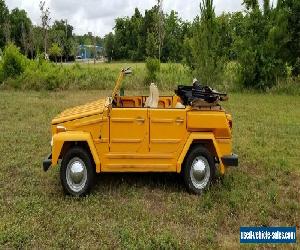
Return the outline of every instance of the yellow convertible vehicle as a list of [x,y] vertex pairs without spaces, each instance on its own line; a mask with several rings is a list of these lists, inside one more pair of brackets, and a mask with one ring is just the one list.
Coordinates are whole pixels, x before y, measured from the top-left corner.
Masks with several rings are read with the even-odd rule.
[[198,194],[207,189],[218,171],[223,176],[227,166],[238,166],[238,156],[232,153],[232,119],[218,103],[226,99],[226,95],[218,93],[208,87],[203,87],[195,80],[193,86],[178,86],[175,96],[160,96],[156,84],[150,84],[150,96],[119,96],[118,94],[121,82],[124,76],[131,73],[130,68],[121,71],[111,97],[103,98],[91,103],[66,110],[53,119],[51,128],[52,132],[51,153],[43,162],[43,167],[45,171],[60,164],[60,177],[63,188],[66,193],[76,196],[81,196],[87,194],[93,186],[97,173],[108,172],[170,172],[181,173],[187,188],[190,192]]

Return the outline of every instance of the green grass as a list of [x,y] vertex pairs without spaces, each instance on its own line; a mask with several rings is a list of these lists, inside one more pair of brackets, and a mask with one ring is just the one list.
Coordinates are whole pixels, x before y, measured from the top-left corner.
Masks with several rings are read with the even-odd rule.
[[[123,84],[126,89],[143,89],[149,86],[151,82],[147,80],[147,73],[145,63],[112,63],[84,64],[56,65],[52,63],[45,62],[39,63],[30,60],[23,74],[15,78],[7,78],[1,85],[1,74],[0,77],[0,88],[5,89],[38,90],[65,90],[69,89],[76,90],[98,90],[112,89],[119,74],[122,68],[131,67],[133,71],[133,74],[125,79]],[[161,88],[167,90],[174,89],[178,84],[191,83],[193,78],[190,71],[187,67],[180,64],[171,63],[161,64],[161,70],[158,76],[159,79],[157,83]]]
[[186,191],[180,178],[175,174],[110,174],[100,175],[95,188],[89,197],[78,199],[63,196],[59,180],[59,169],[52,169],[46,173],[42,172],[41,163],[43,158],[50,150],[50,122],[52,117],[65,108],[87,102],[107,93],[100,91],[30,92],[0,91],[0,149],[1,153],[0,182],[0,248],[111,248],[135,249],[212,248],[239,248],[239,227],[264,225],[297,226],[299,233],[300,213],[300,102],[297,96],[246,94],[232,94],[230,100],[224,106],[232,113],[234,120],[234,148],[240,158],[240,167],[229,170],[224,178],[217,180],[211,189],[201,196],[190,195]]
[[[132,75],[125,78],[123,85],[126,89],[145,90],[150,84],[149,77],[146,68],[145,63],[122,62],[104,63],[77,63],[57,64],[44,61],[35,61],[26,59],[24,72],[17,76],[8,78],[4,77],[4,70],[0,62],[0,90],[6,89],[32,90],[41,91],[48,90],[52,91],[63,90],[99,90],[112,89],[119,74],[122,68],[131,67],[133,71]],[[174,89],[180,84],[191,84],[193,78],[197,77],[193,71],[185,65],[178,63],[162,63],[155,82],[162,90],[169,91]],[[239,80],[239,76],[235,66],[236,62],[232,62],[227,65],[220,82],[216,83],[213,87],[220,91],[249,92],[253,92],[254,90],[243,88]],[[286,79],[279,79],[277,85],[272,88],[264,91],[268,93],[281,94],[300,95],[300,77],[289,77]],[[198,77],[200,81],[202,77]]]

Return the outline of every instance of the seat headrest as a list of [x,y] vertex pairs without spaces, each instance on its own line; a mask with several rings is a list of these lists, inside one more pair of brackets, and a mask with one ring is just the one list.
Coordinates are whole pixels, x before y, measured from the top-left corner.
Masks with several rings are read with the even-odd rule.
[[159,91],[157,85],[153,83],[151,83],[149,89],[150,89],[150,93],[149,96],[146,101],[145,106],[148,107],[152,108],[156,108],[158,107],[159,97]]

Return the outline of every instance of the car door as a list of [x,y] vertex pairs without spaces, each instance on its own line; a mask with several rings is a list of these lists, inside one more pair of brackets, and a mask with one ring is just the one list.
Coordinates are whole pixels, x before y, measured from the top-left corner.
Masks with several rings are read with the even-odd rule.
[[175,155],[182,149],[187,137],[186,124],[186,109],[150,109],[149,112],[150,121],[149,138],[150,153],[163,153]]
[[148,134],[149,126],[148,117],[146,108],[112,108],[110,114],[110,153],[117,154],[122,154],[127,153],[127,157],[130,158],[130,156],[137,158],[139,154],[148,153]]

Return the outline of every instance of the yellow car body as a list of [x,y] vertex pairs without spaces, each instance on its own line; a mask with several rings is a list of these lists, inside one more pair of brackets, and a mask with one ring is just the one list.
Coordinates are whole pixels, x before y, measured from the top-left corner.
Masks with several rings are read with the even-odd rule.
[[[52,150],[51,165],[56,166],[68,148],[77,143],[85,143],[93,157],[97,173],[106,172],[181,172],[181,166],[186,154],[193,143],[204,144],[219,161],[220,174],[225,174],[225,164],[221,161],[222,156],[231,155],[232,151],[232,138],[229,124],[231,118],[223,109],[217,110],[194,110],[189,106],[183,109],[173,108],[172,101],[177,97],[161,97],[159,107],[155,109],[132,106],[141,103],[146,97],[128,97],[123,97],[130,107],[114,108],[109,103],[108,99],[103,99],[81,106],[66,110],[52,120]],[[166,103],[171,103],[170,107],[165,107]]]
[[72,147],[79,146],[88,151],[96,173],[109,172],[173,172],[180,173],[189,150],[195,145],[201,145],[211,154],[218,168],[219,173],[224,174],[228,165],[237,165],[237,156],[232,154],[232,137],[231,128],[232,122],[231,115],[227,114],[220,106],[213,107],[195,108],[188,106],[181,108],[175,107],[180,97],[175,96],[160,96],[157,108],[145,107],[147,96],[116,96],[113,103],[109,97],[100,99],[91,103],[66,110],[53,119],[51,127],[52,135],[52,152],[43,162],[44,170],[57,166],[59,162]]

